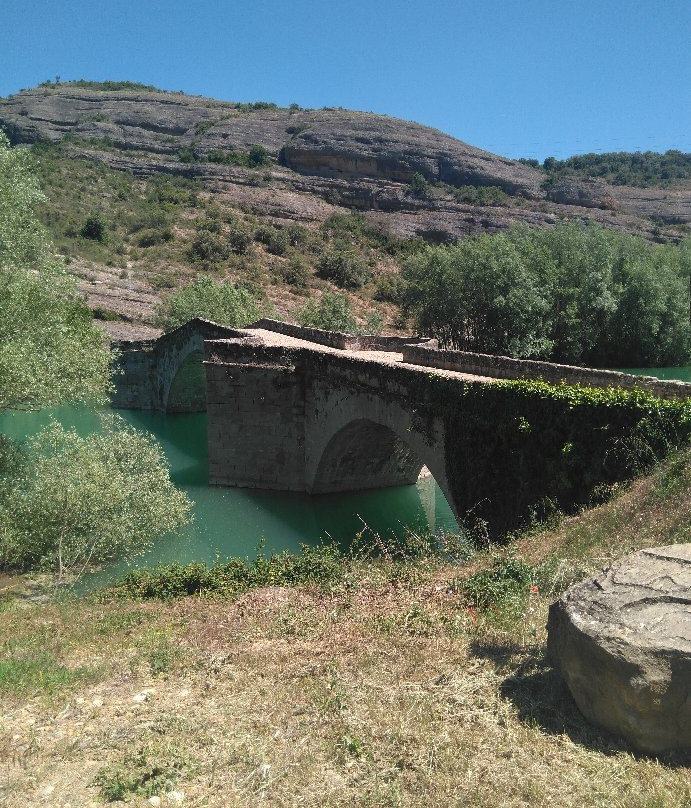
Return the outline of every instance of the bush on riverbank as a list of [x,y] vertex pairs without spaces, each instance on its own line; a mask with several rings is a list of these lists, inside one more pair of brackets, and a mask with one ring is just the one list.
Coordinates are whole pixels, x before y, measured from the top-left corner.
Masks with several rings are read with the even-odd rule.
[[56,573],[59,583],[65,574],[79,575],[86,566],[139,555],[149,550],[155,538],[177,529],[189,519],[190,503],[187,496],[172,485],[162,450],[152,439],[128,426],[117,417],[104,418],[103,432],[84,437],[54,422],[29,441],[24,450],[5,440],[0,456],[0,568],[49,570]]

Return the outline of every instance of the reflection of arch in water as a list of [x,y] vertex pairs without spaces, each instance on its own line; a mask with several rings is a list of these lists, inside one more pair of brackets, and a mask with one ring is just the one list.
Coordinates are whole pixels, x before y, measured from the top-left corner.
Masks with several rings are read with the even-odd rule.
[[207,408],[206,398],[205,377],[202,352],[195,347],[193,347],[181,363],[168,388],[165,406],[166,411],[171,413],[196,412],[204,412]]

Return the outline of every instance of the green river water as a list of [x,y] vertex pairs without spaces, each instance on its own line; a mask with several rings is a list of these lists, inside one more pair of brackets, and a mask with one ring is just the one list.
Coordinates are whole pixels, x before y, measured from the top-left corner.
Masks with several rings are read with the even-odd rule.
[[[208,562],[229,556],[254,557],[259,545],[266,552],[287,550],[298,551],[301,543],[314,544],[329,538],[346,545],[366,525],[381,535],[401,534],[406,527],[418,530],[456,530],[456,521],[441,491],[431,476],[421,479],[416,485],[344,494],[331,494],[315,496],[234,488],[207,486],[207,446],[206,413],[174,414],[118,410],[119,415],[135,427],[153,434],[163,447],[170,466],[172,480],[193,499],[194,520],[179,535],[162,538],[150,553],[136,561],[137,566],[148,566],[175,561],[186,562],[199,560]],[[99,429],[99,415],[95,412],[78,408],[64,407],[53,410],[33,413],[11,412],[0,413],[0,431],[14,438],[21,439],[37,432],[54,417],[67,427],[75,428],[83,435]],[[626,369],[631,373],[654,375],[660,378],[691,381],[691,367],[680,368]],[[107,577],[117,576],[128,568],[123,561],[108,568]]]
[[[345,545],[366,525],[380,534],[401,533],[405,526],[421,530],[456,530],[456,521],[441,491],[432,477],[423,478],[416,485],[344,494],[309,495],[208,486],[207,481],[207,413],[173,414],[121,410],[117,413],[129,423],[154,435],[163,448],[170,465],[172,479],[194,502],[194,521],[178,536],[168,536],[159,541],[149,554],[136,560],[137,566],[148,566],[175,561],[212,561],[217,557],[224,559],[229,556],[254,557],[261,542],[264,552],[288,550],[298,551],[301,543],[314,544],[329,537]],[[31,413],[17,412],[0,412],[0,431],[17,440],[38,432],[53,417],[84,435],[99,429],[99,414],[85,409],[62,407],[54,410]],[[123,562],[108,569],[108,577],[123,573],[128,566]]]

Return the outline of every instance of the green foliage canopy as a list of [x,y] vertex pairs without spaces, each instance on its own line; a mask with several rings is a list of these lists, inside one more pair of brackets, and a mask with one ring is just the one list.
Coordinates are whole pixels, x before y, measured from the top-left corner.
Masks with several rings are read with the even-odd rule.
[[303,326],[322,329],[344,333],[355,333],[357,326],[356,320],[352,313],[350,300],[345,293],[330,293],[326,292],[319,300],[311,298],[296,313],[297,320]]
[[688,308],[689,245],[652,245],[639,238],[615,233],[594,225],[562,224],[545,230],[516,228],[504,234],[466,239],[450,247],[430,247],[404,262],[403,306],[420,332],[438,337],[444,346],[462,350],[543,358],[561,362],[613,366],[643,366],[682,364],[688,360],[690,343]]
[[0,486],[3,482],[2,466],[13,470],[11,485],[4,483],[4,495],[0,497],[0,563],[17,568],[39,568],[57,571],[60,576],[90,564],[142,553],[149,549],[155,538],[176,529],[189,519],[190,504],[186,495],[175,488],[170,480],[162,450],[152,439],[138,432],[116,416],[104,416],[103,432],[84,437],[54,422],[29,442],[28,454],[19,474],[16,448],[10,462],[0,463]]
[[360,288],[365,282],[369,275],[367,264],[358,251],[346,243],[336,243],[333,247],[325,251],[319,261],[317,272],[319,276],[334,283],[341,288],[354,289]]
[[614,185],[629,185],[639,187],[668,187],[691,178],[691,155],[677,150],[669,150],[664,153],[647,152],[615,152],[599,154],[591,153],[571,157],[561,161],[551,157],[546,158],[542,166],[550,177],[564,176],[589,177],[599,177]]
[[68,401],[102,400],[110,381],[110,355],[102,332],[94,324],[91,314],[77,291],[75,281],[66,272],[63,264],[54,257],[46,234],[33,213],[33,206],[43,198],[33,174],[30,155],[24,150],[10,148],[7,138],[0,131],[0,408],[38,408]]
[[196,317],[201,317],[224,325],[242,327],[260,318],[261,310],[255,298],[249,290],[228,280],[218,281],[207,275],[201,275],[192,283],[179,289],[167,296],[157,308],[156,323],[167,331],[176,328]]

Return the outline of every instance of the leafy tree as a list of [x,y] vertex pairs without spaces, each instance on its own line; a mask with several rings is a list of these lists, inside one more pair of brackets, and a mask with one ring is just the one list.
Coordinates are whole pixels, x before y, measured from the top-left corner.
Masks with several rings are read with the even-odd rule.
[[297,289],[303,289],[307,287],[311,273],[309,266],[299,253],[293,253],[279,269],[283,281]]
[[419,172],[415,172],[412,176],[409,185],[409,190],[412,195],[423,198],[429,193],[429,181]]
[[170,480],[162,450],[154,441],[115,416],[104,416],[103,432],[84,437],[54,422],[32,439],[20,473],[15,456],[11,489],[5,486],[5,496],[0,496],[0,564],[24,569],[40,568],[57,571],[59,581],[66,572],[78,572],[88,565],[143,553],[150,548],[155,538],[178,528],[189,519],[190,503],[186,495],[175,488]]
[[269,252],[275,255],[284,255],[290,245],[290,235],[285,229],[281,229],[270,225],[259,225],[254,232],[254,240],[264,244]]
[[[187,518],[187,497],[173,489],[160,449],[134,431],[113,421],[103,434],[85,440],[55,424],[32,441],[27,453],[0,434],[0,563],[27,568],[36,564],[54,564],[61,574],[69,568],[145,549],[152,537],[175,527]],[[53,255],[51,245],[33,213],[33,205],[42,199],[26,152],[10,148],[7,138],[0,131],[0,409],[35,408],[75,401],[103,401],[110,382],[110,353],[71,277]]]
[[402,306],[421,332],[438,337],[444,345],[465,350],[547,358],[559,362],[605,366],[638,366],[687,363],[690,349],[688,276],[691,272],[687,246],[653,245],[633,236],[618,234],[594,225],[561,224],[545,230],[516,228],[505,234],[467,239],[450,247],[430,247],[404,262]]
[[108,236],[107,224],[101,213],[95,213],[88,216],[85,220],[80,230],[80,235],[85,238],[97,241],[103,244],[107,243]]
[[228,280],[216,281],[211,276],[201,275],[192,283],[177,290],[165,298],[157,308],[156,317],[157,324],[166,330],[177,328],[195,317],[202,317],[224,325],[242,327],[260,318],[261,312],[256,300],[250,291],[243,286],[234,284]]
[[0,129],[0,269],[13,268],[32,268],[49,262],[51,258],[50,245],[45,231],[34,214],[34,207],[45,199],[33,171],[34,165],[31,153],[23,149],[12,149],[4,132]]
[[46,234],[33,213],[33,207],[42,197],[33,174],[30,156],[23,150],[10,148],[7,138],[0,131],[0,408],[37,408],[69,401],[103,400],[110,378],[110,356],[103,333],[94,324],[91,315],[77,289],[75,281],[66,272],[63,264],[54,257]]
[[344,293],[326,293],[318,300],[312,298],[307,301],[303,307],[297,310],[296,317],[299,323],[304,326],[346,333],[355,333],[357,329],[357,322],[351,311],[351,304],[349,298]]
[[614,152],[598,154],[594,153],[574,156],[560,161],[552,157],[545,159],[543,167],[550,176],[598,177],[616,185],[630,185],[640,187],[669,187],[691,178],[691,155],[677,150],[669,150],[664,153],[647,152]]
[[261,146],[256,144],[253,144],[250,149],[248,159],[248,163],[250,167],[258,167],[269,164],[271,162],[268,150]]
[[317,272],[319,276],[334,283],[341,288],[356,289],[361,287],[367,279],[369,274],[366,262],[356,250],[346,244],[336,244],[334,247],[324,252],[319,261]]
[[510,353],[516,356],[532,356],[542,354],[549,350],[550,344],[544,325],[547,301],[535,278],[528,272],[516,247],[507,236],[484,236],[474,239],[467,239],[449,248],[432,248],[409,259],[404,267],[404,307],[408,313],[412,313],[421,332],[435,335],[446,345],[457,349],[493,353]]

